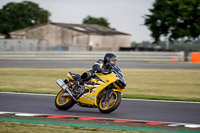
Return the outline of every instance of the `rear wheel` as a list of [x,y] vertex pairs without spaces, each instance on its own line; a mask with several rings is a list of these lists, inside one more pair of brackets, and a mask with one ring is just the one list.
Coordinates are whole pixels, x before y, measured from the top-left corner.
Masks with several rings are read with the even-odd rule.
[[105,99],[105,93],[100,100],[99,104],[99,108],[100,112],[105,113],[109,113],[115,110],[119,105],[121,101],[121,93],[116,91],[114,92],[113,93],[111,97],[107,102]]
[[57,95],[55,99],[55,106],[60,110],[66,110],[70,108],[76,103],[73,99],[65,90],[61,90]]

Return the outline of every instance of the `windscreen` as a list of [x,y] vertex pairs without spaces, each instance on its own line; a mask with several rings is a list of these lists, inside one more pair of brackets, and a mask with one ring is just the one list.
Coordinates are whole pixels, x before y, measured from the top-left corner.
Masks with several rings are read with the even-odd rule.
[[119,66],[112,66],[112,71],[116,76],[116,77],[120,79],[118,80],[121,80],[126,86],[126,82],[122,72]]

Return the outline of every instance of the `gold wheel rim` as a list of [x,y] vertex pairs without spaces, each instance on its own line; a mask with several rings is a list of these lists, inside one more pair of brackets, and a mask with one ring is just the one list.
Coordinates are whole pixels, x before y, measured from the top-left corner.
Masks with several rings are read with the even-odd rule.
[[108,101],[105,102],[105,100],[104,102],[102,98],[100,101],[100,108],[103,110],[107,110],[114,106],[117,100],[117,94],[115,92],[112,94],[112,98]]
[[57,95],[56,101],[58,105],[63,105],[67,103],[71,98],[71,96],[64,96],[62,95],[66,92],[63,90]]

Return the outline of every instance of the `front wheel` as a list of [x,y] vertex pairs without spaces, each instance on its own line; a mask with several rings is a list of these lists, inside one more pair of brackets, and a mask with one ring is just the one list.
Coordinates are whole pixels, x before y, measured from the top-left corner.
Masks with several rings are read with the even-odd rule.
[[55,99],[55,106],[60,110],[66,110],[70,108],[76,103],[73,99],[65,90],[61,90],[57,95]]
[[121,101],[121,93],[116,91],[114,92],[113,93],[111,97],[107,102],[105,99],[105,95],[101,97],[103,98],[100,99],[99,105],[99,108],[100,112],[105,113],[109,113],[115,110],[119,105]]

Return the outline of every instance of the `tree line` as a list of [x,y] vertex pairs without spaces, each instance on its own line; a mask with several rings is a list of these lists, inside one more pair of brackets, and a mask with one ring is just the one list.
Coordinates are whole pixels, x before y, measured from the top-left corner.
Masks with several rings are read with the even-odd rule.
[[[13,31],[25,28],[36,25],[50,22],[50,17],[51,13],[49,11],[42,8],[36,3],[29,1],[24,1],[22,2],[17,2],[19,3],[12,2],[8,3],[1,8],[3,9],[0,9],[0,34],[2,34],[6,36],[6,38],[9,38],[10,37],[9,33]],[[84,18],[82,23],[85,24],[95,24],[109,28],[111,28],[110,25],[110,24],[106,18],[102,17],[97,18],[97,17],[88,16]]]
[[[153,47],[158,47],[159,44],[161,47],[164,42],[160,38],[166,38],[169,42],[170,46],[176,46],[182,45],[183,48],[186,44],[188,47],[192,47],[195,45],[195,50],[199,50],[196,46],[199,42],[200,38],[200,0],[155,0],[152,9],[149,9],[150,13],[144,16],[144,25],[151,31],[151,35],[154,40],[152,45],[152,42],[146,44],[149,48],[154,44],[158,44]],[[42,8],[36,3],[28,1],[18,2],[19,3],[10,2],[3,6],[0,10],[0,34],[2,34],[9,38],[9,33],[13,31],[40,24],[47,23],[50,21],[50,17],[51,13],[49,11]],[[110,24],[106,18],[102,17],[97,18],[92,16],[88,16],[83,19],[83,24],[95,24],[110,28]]]

